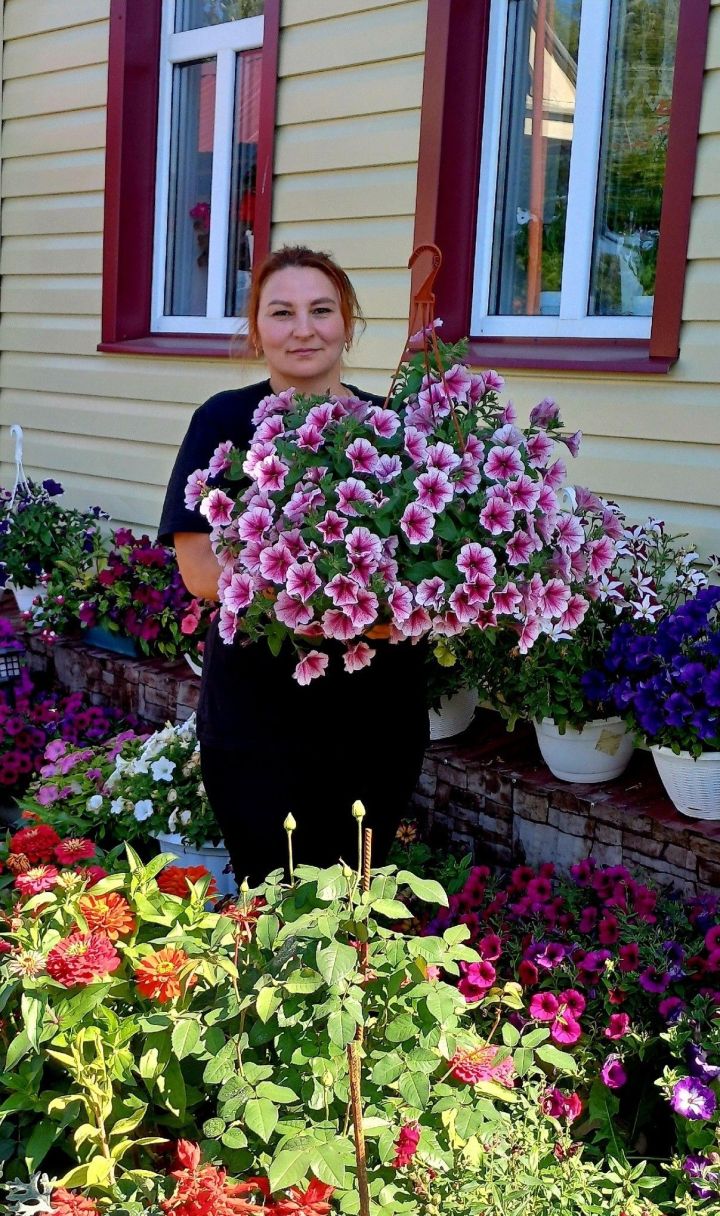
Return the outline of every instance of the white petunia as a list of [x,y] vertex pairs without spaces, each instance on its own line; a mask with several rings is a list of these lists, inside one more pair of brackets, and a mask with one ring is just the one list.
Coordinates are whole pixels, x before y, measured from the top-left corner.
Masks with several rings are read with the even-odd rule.
[[134,816],[138,822],[142,822],[151,817],[154,811],[153,802],[149,799],[143,799],[138,801],[134,805]]
[[174,811],[168,816],[168,831],[171,833],[175,833],[177,828],[177,824],[178,812]]
[[99,793],[87,798],[86,807],[88,811],[97,811],[103,806],[103,798]]
[[111,801],[109,810],[110,809],[111,814],[116,816],[122,814],[124,807],[124,799],[121,797]]
[[190,810],[184,810],[180,812],[179,817],[180,823],[186,827],[191,821],[192,817]]
[[152,776],[155,781],[171,781],[173,772],[176,766],[175,762],[170,760],[167,757],[163,756],[152,763],[151,768]]

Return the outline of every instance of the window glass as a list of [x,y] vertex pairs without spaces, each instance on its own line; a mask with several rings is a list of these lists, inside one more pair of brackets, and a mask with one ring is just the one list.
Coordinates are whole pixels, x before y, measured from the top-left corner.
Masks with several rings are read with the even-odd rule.
[[500,137],[499,164],[490,283],[489,315],[559,314],[564,249],[570,161],[573,144],[581,0],[509,0]]
[[165,314],[173,316],[203,316],[207,309],[207,289],[216,79],[216,59],[176,65],[173,70],[172,119],[166,274],[165,279]]
[[256,177],[262,50],[242,52],[237,57],[229,225],[228,264],[225,311],[227,316],[246,316],[251,274],[255,220]]
[[177,0],[175,22],[175,32],[181,32],[264,14],[264,0]]
[[589,303],[590,315],[652,315],[659,232],[680,0],[613,0],[605,105]]

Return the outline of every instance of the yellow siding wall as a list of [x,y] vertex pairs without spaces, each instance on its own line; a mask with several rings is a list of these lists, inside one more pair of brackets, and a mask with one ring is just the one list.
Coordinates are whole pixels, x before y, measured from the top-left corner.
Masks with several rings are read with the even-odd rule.
[[[5,0],[2,172],[2,319],[0,476],[8,481],[8,423],[19,420],[25,426],[27,463],[34,474],[46,470],[61,478],[77,503],[102,502],[118,520],[154,527],[172,457],[193,406],[215,390],[258,378],[258,368],[217,361],[98,355],[106,77],[109,0]],[[370,325],[351,361],[350,379],[381,391],[403,343],[408,300],[407,260],[412,244],[426,0],[283,0],[273,242],[301,240],[331,250],[352,274]],[[586,432],[584,452],[571,471],[577,479],[623,501],[638,516],[660,511],[673,528],[690,530],[706,549],[720,546],[720,2],[714,0],[679,361],[667,377],[627,378],[600,374],[508,373],[510,393],[522,413],[543,395],[555,395],[569,424]]]
[[[5,0],[2,259],[3,278],[0,373],[0,481],[9,480],[9,423],[19,421],[25,429],[26,466],[32,475],[51,470],[79,506],[100,501],[117,521],[155,527],[169,469],[193,407],[217,390],[257,379],[265,371],[256,364],[99,354],[106,82],[109,0]],[[368,388],[381,388],[404,340],[408,300],[407,259],[411,253],[426,0],[283,0],[273,243],[301,240],[333,251],[352,276],[370,325],[355,354],[351,374]]]

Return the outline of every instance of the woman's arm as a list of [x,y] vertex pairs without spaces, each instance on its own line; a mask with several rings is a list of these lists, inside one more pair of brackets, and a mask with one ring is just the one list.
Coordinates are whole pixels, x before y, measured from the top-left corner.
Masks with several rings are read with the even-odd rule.
[[208,600],[218,601],[218,581],[221,568],[211,548],[210,538],[207,533],[179,532],[174,534],[174,543],[180,574],[187,589],[191,595]]

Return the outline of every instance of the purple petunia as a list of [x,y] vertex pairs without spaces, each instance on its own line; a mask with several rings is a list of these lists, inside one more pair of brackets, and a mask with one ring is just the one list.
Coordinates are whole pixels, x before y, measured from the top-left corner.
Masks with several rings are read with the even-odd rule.
[[688,1076],[680,1079],[674,1086],[670,1103],[673,1110],[678,1114],[688,1119],[694,1120],[709,1119],[714,1114],[717,1104],[717,1099],[714,1091],[695,1077]]
[[619,1089],[627,1082],[627,1073],[623,1065],[621,1058],[616,1054],[608,1056],[602,1067],[600,1075],[602,1081],[608,1089]]
[[[697,1197],[702,1199],[711,1198],[719,1194],[717,1183],[720,1183],[720,1174],[717,1170],[717,1162],[709,1157],[698,1155],[688,1155],[683,1164],[683,1171],[694,1181],[691,1187],[692,1193]],[[714,1170],[710,1169],[711,1166],[716,1166]],[[707,1183],[714,1184],[708,1187]]]

